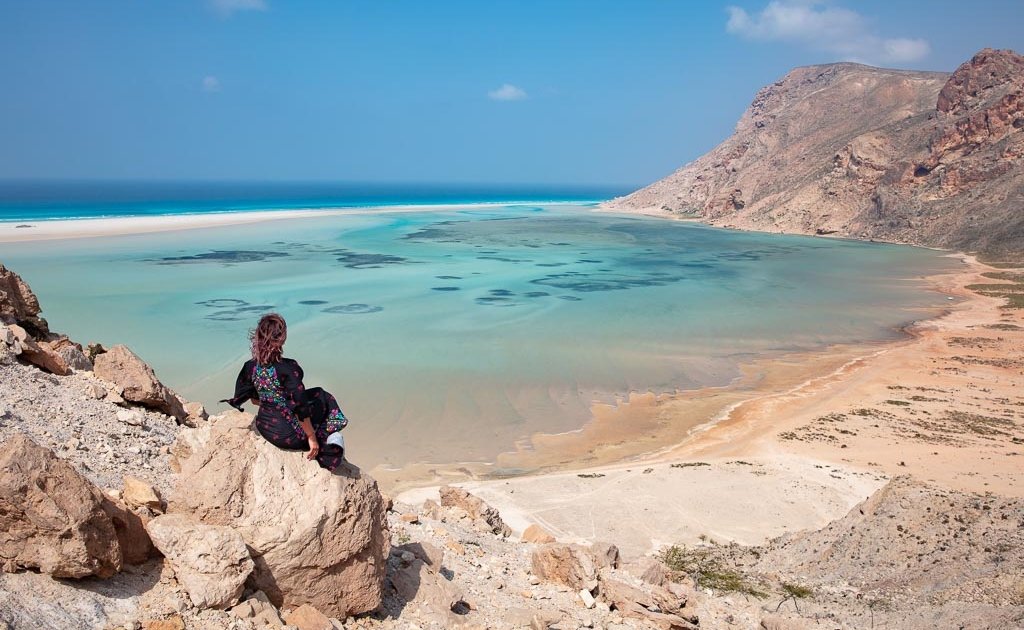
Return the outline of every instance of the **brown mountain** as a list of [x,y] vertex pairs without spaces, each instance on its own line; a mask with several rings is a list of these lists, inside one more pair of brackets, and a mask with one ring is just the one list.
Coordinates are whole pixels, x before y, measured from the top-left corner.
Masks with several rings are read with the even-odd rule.
[[605,205],[617,210],[660,211],[694,217],[716,225],[771,231],[829,234],[980,251],[995,256],[1024,255],[1024,57],[1012,51],[984,49],[952,74],[882,69],[851,63],[843,63],[796,68],[776,83],[761,89],[738,123],[732,136],[712,151],[660,181]]

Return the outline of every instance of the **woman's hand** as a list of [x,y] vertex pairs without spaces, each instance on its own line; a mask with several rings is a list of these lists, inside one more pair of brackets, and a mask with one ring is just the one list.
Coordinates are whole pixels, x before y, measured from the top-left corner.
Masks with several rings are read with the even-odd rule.
[[314,434],[308,437],[309,452],[307,456],[307,460],[312,460],[316,458],[318,454],[320,449],[318,441]]

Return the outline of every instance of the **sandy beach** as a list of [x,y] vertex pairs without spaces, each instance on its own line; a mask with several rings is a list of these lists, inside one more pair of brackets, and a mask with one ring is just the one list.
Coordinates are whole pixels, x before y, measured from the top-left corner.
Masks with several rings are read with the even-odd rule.
[[[506,454],[499,464],[529,466],[557,472],[504,479],[486,479],[487,469],[432,470],[437,484],[477,476],[462,485],[498,507],[514,528],[539,523],[563,540],[615,540],[628,553],[647,553],[669,544],[705,540],[757,544],[784,532],[820,527],[841,516],[894,476],[905,475],[950,489],[1012,497],[1024,496],[1024,426],[1024,363],[1018,349],[1024,346],[1024,322],[1020,310],[1005,309],[1003,299],[977,295],[966,286],[991,281],[980,274],[997,271],[965,255],[962,269],[927,279],[935,289],[953,297],[948,312],[910,327],[905,341],[835,349],[813,355],[793,356],[748,366],[744,376],[731,386],[666,396],[636,395],[616,406],[596,406],[594,420],[578,433],[535,437],[517,453]],[[436,487],[405,488],[398,497],[411,505],[436,493]],[[404,479],[388,479],[401,491]]]

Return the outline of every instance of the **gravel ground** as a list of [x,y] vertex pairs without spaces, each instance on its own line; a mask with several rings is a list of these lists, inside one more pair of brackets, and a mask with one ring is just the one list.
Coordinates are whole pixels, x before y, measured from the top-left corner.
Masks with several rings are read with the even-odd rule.
[[168,466],[169,448],[177,437],[179,427],[173,419],[163,414],[138,407],[123,407],[97,398],[105,395],[107,385],[87,371],[61,377],[45,373],[32,366],[13,363],[0,366],[0,442],[16,432],[26,433],[40,445],[50,448],[60,457],[71,462],[93,482],[102,488],[122,489],[124,475],[135,476],[152,484],[165,496],[170,490],[173,478]]

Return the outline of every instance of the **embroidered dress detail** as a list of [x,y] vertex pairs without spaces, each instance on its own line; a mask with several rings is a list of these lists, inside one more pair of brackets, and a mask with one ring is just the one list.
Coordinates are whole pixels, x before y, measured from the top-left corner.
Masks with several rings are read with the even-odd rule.
[[334,408],[327,418],[325,425],[328,433],[333,433],[341,431],[348,423],[348,419],[343,414],[340,409]]
[[263,366],[256,364],[253,368],[253,383],[257,391],[261,403],[274,405],[280,408],[298,436],[305,438],[305,434],[300,423],[288,405],[283,393],[282,387],[276,369],[273,365]]

